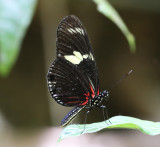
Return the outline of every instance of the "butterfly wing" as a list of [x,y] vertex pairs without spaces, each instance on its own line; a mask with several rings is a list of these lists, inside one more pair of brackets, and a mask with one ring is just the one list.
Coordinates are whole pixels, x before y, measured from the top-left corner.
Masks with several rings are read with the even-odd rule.
[[72,106],[85,105],[88,101],[89,98],[94,98],[94,96],[99,94],[99,90],[98,89],[99,83],[96,63],[94,54],[89,41],[87,33],[79,19],[75,16],[71,15],[64,18],[60,23],[57,30],[57,39],[56,43],[57,51],[57,58],[51,65],[49,69],[47,77],[49,90],[53,98],[60,104],[66,106]]

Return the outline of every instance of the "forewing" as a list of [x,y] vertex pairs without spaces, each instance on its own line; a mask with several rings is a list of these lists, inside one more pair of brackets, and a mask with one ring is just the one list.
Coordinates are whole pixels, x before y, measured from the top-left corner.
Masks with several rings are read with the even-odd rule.
[[57,57],[60,59],[64,60],[69,64],[76,70],[80,70],[87,77],[88,81],[88,86],[90,87],[91,84],[95,94],[97,94],[99,84],[97,68],[95,60],[95,56],[94,54],[86,31],[79,19],[75,16],[71,15],[72,16],[68,16],[63,19],[58,27],[57,32]]

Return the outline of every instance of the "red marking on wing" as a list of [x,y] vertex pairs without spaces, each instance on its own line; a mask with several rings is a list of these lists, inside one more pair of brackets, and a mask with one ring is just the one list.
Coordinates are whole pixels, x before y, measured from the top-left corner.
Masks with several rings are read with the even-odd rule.
[[79,103],[83,101],[74,101],[72,102],[67,102],[67,104],[75,103]]
[[86,93],[83,94],[86,96],[86,101],[81,104],[82,105],[86,105],[88,103],[88,99],[90,98],[88,98],[90,94],[89,95],[89,91],[86,95]]
[[89,97],[90,93],[89,95],[89,91],[86,95],[86,92],[84,95],[87,97]]
[[86,105],[88,102],[88,97],[86,97],[86,101],[81,104],[82,105]]
[[90,86],[91,90],[92,94],[91,95],[93,99],[95,97],[95,93],[91,85]]
[[[82,105],[86,105],[88,103],[88,99],[90,98],[88,98],[90,94],[89,95],[89,91],[86,95],[86,93],[84,94],[86,97],[86,101],[81,104]],[[92,86],[90,84],[90,88],[92,93],[91,92],[91,97],[94,98],[95,97],[95,93]],[[97,94],[98,96],[99,94],[99,88]]]
[[[71,104],[76,103],[74,104],[79,103],[83,102],[84,101],[77,101],[73,100],[74,101],[67,102],[67,104]],[[76,99],[80,97],[77,96],[69,96],[71,97],[67,97],[72,100],[73,99]],[[89,96],[89,92],[88,94],[84,94],[85,96]],[[84,102],[85,104],[86,102],[87,101]],[[88,98],[87,100],[88,103]],[[81,105],[84,103],[80,104]]]
[[99,95],[99,89],[98,87],[97,96]]

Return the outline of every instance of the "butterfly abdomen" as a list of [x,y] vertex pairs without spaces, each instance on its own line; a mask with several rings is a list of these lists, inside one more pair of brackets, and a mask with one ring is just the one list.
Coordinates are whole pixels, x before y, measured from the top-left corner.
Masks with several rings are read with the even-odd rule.
[[61,125],[63,127],[69,124],[81,111],[82,110],[87,106],[85,105],[83,106],[78,106],[73,109],[65,116],[61,122],[60,126]]

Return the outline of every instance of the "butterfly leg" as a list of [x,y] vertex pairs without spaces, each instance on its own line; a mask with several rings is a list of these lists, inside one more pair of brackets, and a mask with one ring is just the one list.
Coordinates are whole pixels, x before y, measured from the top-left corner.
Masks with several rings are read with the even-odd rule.
[[[107,125],[108,125],[106,121],[106,118],[107,117],[108,120],[111,125],[110,119],[109,121],[109,116],[108,115],[106,106],[102,105],[99,107],[102,108],[103,114],[104,119]],[[105,113],[106,115],[106,116],[105,118]]]
[[86,113],[85,121],[84,125],[85,124],[82,132],[80,133],[83,134],[84,133],[86,125],[88,115],[92,108],[90,107],[86,107],[86,109],[88,109]]

